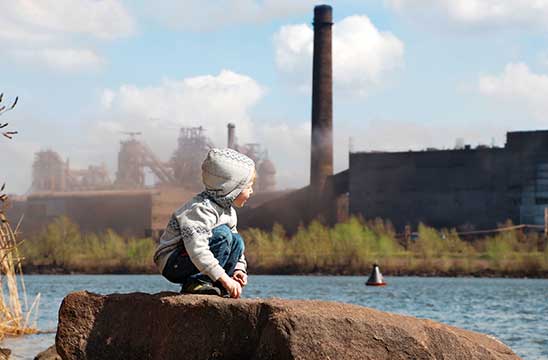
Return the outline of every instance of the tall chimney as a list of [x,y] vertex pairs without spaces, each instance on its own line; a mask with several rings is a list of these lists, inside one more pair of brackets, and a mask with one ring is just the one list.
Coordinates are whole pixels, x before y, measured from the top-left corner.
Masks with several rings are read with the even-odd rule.
[[327,177],[333,174],[333,145],[332,122],[332,10],[330,5],[319,5],[314,8],[314,41],[313,64],[312,103],[312,126],[310,182],[312,189],[323,191]]
[[235,126],[232,122],[227,125],[228,129],[228,138],[227,147],[229,148],[234,149],[235,141]]

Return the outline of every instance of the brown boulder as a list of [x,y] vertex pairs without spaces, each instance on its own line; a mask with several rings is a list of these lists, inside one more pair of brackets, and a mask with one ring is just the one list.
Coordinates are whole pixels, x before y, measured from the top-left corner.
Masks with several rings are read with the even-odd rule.
[[56,350],[55,345],[53,345],[41,352],[35,356],[34,360],[62,360],[61,357],[57,354]]
[[261,299],[234,300],[211,296],[183,295],[172,293],[149,294],[139,293],[102,296],[86,292],[76,292],[66,296],[60,308],[56,344],[57,351],[63,359],[238,359],[468,359],[520,359],[508,347],[492,337],[427,320],[383,312],[359,306],[332,302],[303,300]]

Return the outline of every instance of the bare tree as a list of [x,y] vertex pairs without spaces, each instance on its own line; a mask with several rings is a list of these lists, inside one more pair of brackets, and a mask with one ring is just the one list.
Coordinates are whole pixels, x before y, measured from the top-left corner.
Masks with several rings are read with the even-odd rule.
[[[7,220],[4,212],[6,203],[8,199],[6,194],[3,193],[5,188],[5,182],[0,189],[0,223],[4,223],[8,221]],[[14,109],[18,101],[18,97],[17,96],[10,106],[2,105],[4,98],[4,94],[0,92],[0,116],[9,111]],[[17,131],[2,130],[2,135],[8,139],[12,139],[14,135],[18,133]],[[0,122],[0,129],[5,129],[10,123],[4,123]]]
[[[18,101],[18,97],[16,97],[12,104],[10,106],[2,105],[3,97],[4,93],[0,93],[0,116],[4,114],[6,112],[10,111],[14,109]],[[14,135],[18,133],[17,131],[9,131],[5,130],[7,131],[2,131],[2,135],[8,139],[12,139]],[[6,128],[9,124],[10,123],[4,123],[0,122],[0,129],[2,129]]]
[[[4,292],[0,292],[0,340],[6,335],[19,335],[36,333],[37,329],[29,323],[31,313],[35,314],[34,324],[36,322],[37,314],[37,310],[40,298],[40,294],[37,295],[29,310],[26,301],[26,291],[24,287],[22,267],[21,263],[22,259],[19,254],[18,249],[19,242],[17,241],[18,225],[14,231],[5,215],[5,208],[8,201],[8,196],[4,193],[5,183],[0,186],[0,288],[4,288],[4,283],[7,287],[9,296],[5,300]],[[17,96],[13,103],[9,106],[2,105],[3,93],[0,96],[0,116],[5,113],[14,109],[18,100]],[[5,130],[1,134],[10,140],[19,132]],[[19,297],[18,283],[21,284],[24,297],[25,311],[23,311],[23,307]],[[5,129],[9,124],[0,122],[0,129]]]

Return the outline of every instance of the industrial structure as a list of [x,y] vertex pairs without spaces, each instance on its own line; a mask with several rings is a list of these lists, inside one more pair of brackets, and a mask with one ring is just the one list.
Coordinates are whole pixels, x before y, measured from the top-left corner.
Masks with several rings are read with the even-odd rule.
[[91,165],[86,169],[70,169],[69,160],[63,161],[59,154],[51,150],[36,152],[32,170],[32,179],[31,192],[82,191],[89,190],[104,189],[109,187],[113,184],[110,179],[105,165]]
[[331,6],[325,5],[315,6],[314,13],[314,41],[312,95],[311,161],[310,178],[310,186],[317,191],[323,191],[327,177],[333,175],[333,140],[332,81],[332,28],[333,22]]
[[228,130],[228,136],[227,147],[238,151],[248,156],[255,162],[256,166],[257,178],[256,183],[254,186],[254,191],[261,193],[262,192],[271,192],[276,190],[276,170],[273,162],[269,159],[268,152],[258,143],[249,143],[242,146],[238,145],[235,134],[235,125],[231,123],[227,124]]
[[[71,169],[68,158],[65,162],[58,153],[52,150],[45,150],[36,153],[33,165],[31,189],[25,197],[14,198],[8,216],[16,222],[23,213],[26,219],[23,223],[22,230],[27,233],[38,231],[58,216],[68,216],[84,231],[99,232],[110,228],[129,236],[157,236],[164,227],[172,211],[195,194],[203,189],[201,178],[201,164],[209,149],[214,147],[213,143],[205,134],[205,129],[201,127],[181,127],[176,148],[168,161],[163,161],[142,141],[137,137],[142,134],[138,132],[125,132],[130,137],[121,141],[115,178],[111,180],[105,165],[91,165],[86,169]],[[274,165],[268,158],[268,152],[258,143],[239,145],[236,140],[235,125],[230,124],[228,129],[232,139],[231,147],[249,155],[257,164],[257,182],[255,189],[257,196],[253,203],[259,203],[275,196],[276,172]],[[146,173],[154,174],[155,184],[147,184]]]
[[[145,182],[145,170],[150,171],[155,177],[156,181],[155,186],[162,186],[181,187],[193,191],[200,191],[203,187],[201,179],[201,163],[210,148],[214,147],[213,143],[205,134],[205,129],[201,127],[181,127],[177,143],[177,148],[173,153],[169,161],[162,162],[145,143],[136,139],[140,132],[126,132],[131,137],[120,142],[120,150],[118,154],[118,166],[114,182],[111,181],[105,165],[90,165],[87,170],[70,169],[69,160],[63,161],[60,155],[54,151],[50,150],[41,151],[36,153],[33,165],[33,178],[30,193],[49,192],[66,192],[100,190],[131,190],[149,188]],[[228,132],[232,139],[228,146],[247,155],[256,162],[259,182],[255,190],[259,192],[275,190],[275,179],[276,171],[273,163],[269,160],[267,151],[259,143],[251,143],[239,146],[235,140],[235,124],[228,124]]]
[[407,224],[415,229],[421,222],[434,227],[460,227],[480,229],[492,228],[507,220],[520,224],[544,225],[544,212],[548,204],[548,131],[511,132],[507,134],[507,142],[504,148],[480,146],[474,149],[467,145],[461,149],[399,152],[350,152],[349,169],[333,175],[331,30],[332,10],[330,6],[322,5],[314,8],[314,42],[312,96],[312,120],[310,185],[251,209],[243,209],[239,227],[257,227],[270,230],[275,223],[282,224],[289,233],[296,231],[299,225],[318,219],[330,226],[353,215],[368,219],[382,218],[391,222],[402,233]]
[[360,215],[366,218],[378,218],[389,219],[397,229],[402,229],[408,224],[415,228],[420,222],[436,227],[461,227],[483,229],[493,228],[509,219],[516,224],[544,225],[544,210],[548,205],[548,131],[508,132],[505,147],[497,148],[480,147],[473,149],[468,146],[463,149],[398,152],[351,152],[349,173],[350,213]]
[[[396,152],[351,152],[348,170],[333,174],[332,45],[331,32],[333,21],[332,8],[324,4],[314,8],[314,43],[311,123],[310,185],[297,190],[275,191],[276,170],[265,149],[259,143],[238,144],[235,124],[227,124],[227,146],[246,154],[256,162],[257,175],[256,193],[239,213],[238,228],[254,227],[269,229],[276,223],[282,224],[288,233],[296,231],[300,225],[318,218],[330,226],[355,214],[366,219],[380,218],[391,221],[399,232],[409,225],[415,228],[420,222],[436,227],[491,228],[509,219],[518,224],[544,224],[544,208],[548,206],[548,131],[508,132],[506,146],[502,148],[480,146],[474,149],[467,146],[461,149]],[[111,183],[104,167],[89,167],[86,171],[72,169],[53,151],[38,152],[33,169],[33,191],[24,204],[15,204],[14,218],[23,211],[27,214],[26,224],[46,223],[56,216],[69,215],[86,231],[99,231],[109,227],[125,234],[140,236],[147,235],[157,236],[175,208],[201,189],[200,164],[211,144],[202,127],[181,129],[176,149],[168,161],[163,162],[142,142],[135,138],[139,133],[130,133],[130,139],[122,141],[115,181]],[[155,188],[148,188],[145,183],[145,168],[154,174],[157,181]]]

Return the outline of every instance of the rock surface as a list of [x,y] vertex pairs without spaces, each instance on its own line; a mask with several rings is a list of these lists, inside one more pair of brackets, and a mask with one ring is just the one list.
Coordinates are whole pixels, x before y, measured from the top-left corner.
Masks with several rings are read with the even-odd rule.
[[37,355],[35,356],[34,360],[62,360],[60,356],[57,354],[56,349],[54,344],[47,349],[41,352]]
[[7,360],[9,359],[11,354],[11,350],[6,348],[0,348],[0,360]]
[[321,301],[269,299],[252,299],[234,300],[211,296],[183,295],[172,293],[146,294],[142,293],[101,295],[77,291],[66,296],[60,308],[56,347],[61,359],[165,359],[341,359],[520,359],[507,346],[492,337],[427,320],[392,314],[354,305]]

